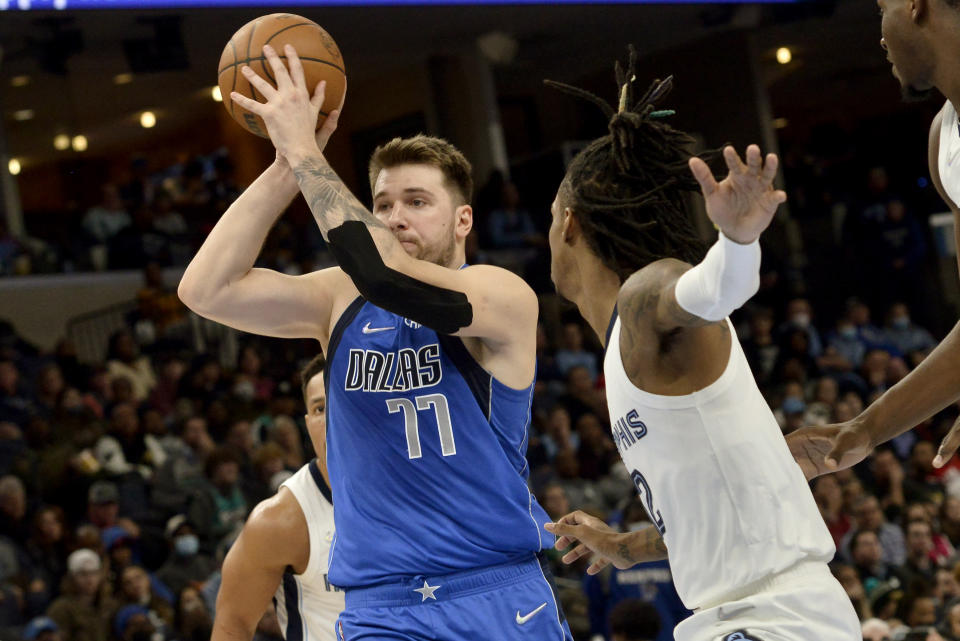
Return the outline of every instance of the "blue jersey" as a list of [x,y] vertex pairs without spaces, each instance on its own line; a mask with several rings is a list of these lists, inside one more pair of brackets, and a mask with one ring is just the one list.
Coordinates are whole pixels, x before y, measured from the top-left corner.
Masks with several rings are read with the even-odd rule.
[[533,385],[520,391],[503,385],[479,366],[458,337],[443,335],[357,298],[347,309],[334,327],[327,353],[327,461],[335,504],[336,533],[329,560],[330,582],[341,587],[367,586],[411,576],[438,575],[501,564],[516,559],[528,559],[544,546],[543,524],[550,520],[528,490],[526,457]]

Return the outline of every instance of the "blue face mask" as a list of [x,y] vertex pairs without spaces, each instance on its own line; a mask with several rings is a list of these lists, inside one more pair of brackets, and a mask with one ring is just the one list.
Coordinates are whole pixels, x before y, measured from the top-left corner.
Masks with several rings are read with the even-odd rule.
[[856,338],[857,334],[857,328],[853,326],[845,326],[839,329],[839,333],[843,338],[850,339]]
[[909,317],[902,316],[893,319],[892,324],[894,328],[899,329],[906,329],[910,326],[910,321]]
[[197,554],[199,547],[199,541],[197,536],[192,534],[186,534],[178,537],[174,540],[174,548],[177,554],[184,557],[192,556]]

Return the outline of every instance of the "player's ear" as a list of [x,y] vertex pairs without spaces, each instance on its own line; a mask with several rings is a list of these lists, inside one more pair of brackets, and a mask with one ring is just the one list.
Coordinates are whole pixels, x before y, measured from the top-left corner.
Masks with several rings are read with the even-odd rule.
[[927,0],[910,0],[910,4],[911,18],[914,22],[918,22],[926,13],[928,9],[927,4]]
[[465,238],[469,234],[472,229],[473,221],[473,211],[471,205],[463,205],[455,209],[455,224],[457,237]]
[[576,213],[569,207],[565,207],[561,215],[561,236],[565,243],[569,245],[574,245],[582,232]]

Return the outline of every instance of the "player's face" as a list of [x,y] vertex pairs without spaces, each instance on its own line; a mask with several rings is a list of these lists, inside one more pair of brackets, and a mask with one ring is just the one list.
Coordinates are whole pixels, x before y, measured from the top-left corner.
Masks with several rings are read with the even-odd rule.
[[904,99],[915,100],[926,98],[933,90],[933,57],[929,43],[914,18],[913,12],[915,5],[908,0],[876,0],[881,13],[881,45],[887,53],[887,58],[891,62],[893,74],[900,83]]
[[451,190],[447,188],[442,171],[430,165],[411,164],[386,168],[380,171],[374,186],[373,212],[379,220],[388,226],[410,256],[444,266],[458,267],[458,242],[461,247],[472,226],[472,210],[469,205],[458,205]]
[[306,387],[305,394],[305,400],[307,411],[305,418],[307,430],[318,457],[325,457],[325,441],[326,419],[325,411],[326,401],[323,372],[320,372],[311,378]]

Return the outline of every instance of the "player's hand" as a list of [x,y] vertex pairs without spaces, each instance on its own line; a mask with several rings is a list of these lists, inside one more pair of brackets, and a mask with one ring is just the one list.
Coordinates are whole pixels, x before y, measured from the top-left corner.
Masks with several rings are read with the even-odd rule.
[[744,164],[732,146],[725,147],[722,152],[729,171],[728,176],[718,183],[706,163],[697,157],[690,158],[689,166],[700,187],[706,202],[706,210],[710,219],[729,239],[742,244],[748,244],[757,239],[770,223],[778,206],[786,200],[786,192],[773,188],[773,182],[778,166],[778,157],[774,154],[769,154],[763,159],[758,145],[748,145],[746,152],[746,164]]
[[[289,159],[291,155],[302,156],[316,151],[320,141],[316,129],[316,124],[325,93],[326,83],[322,81],[312,91],[307,88],[302,65],[293,47],[286,44],[284,51],[290,71],[270,45],[264,45],[263,52],[270,66],[276,82],[276,88],[246,65],[241,67],[241,72],[258,92],[265,97],[266,102],[262,103],[231,91],[231,99],[245,109],[261,117],[265,122],[269,136],[279,154]],[[337,125],[332,113],[325,126],[333,119],[332,127],[325,133],[324,144]]]
[[848,423],[802,428],[787,435],[786,439],[792,455],[800,466],[807,480],[851,467],[864,459],[871,451],[870,439],[866,431],[849,422]]
[[950,459],[954,454],[960,445],[960,416],[958,418],[942,441],[937,454],[933,461],[934,468],[942,468]]
[[623,536],[601,520],[578,510],[564,516],[554,523],[544,524],[545,529],[558,537],[554,545],[556,549],[563,550],[576,543],[578,544],[561,558],[565,564],[571,564],[590,554],[598,555],[587,569],[588,574],[595,575],[612,562],[619,570],[631,567],[635,564],[617,554],[617,539]]

